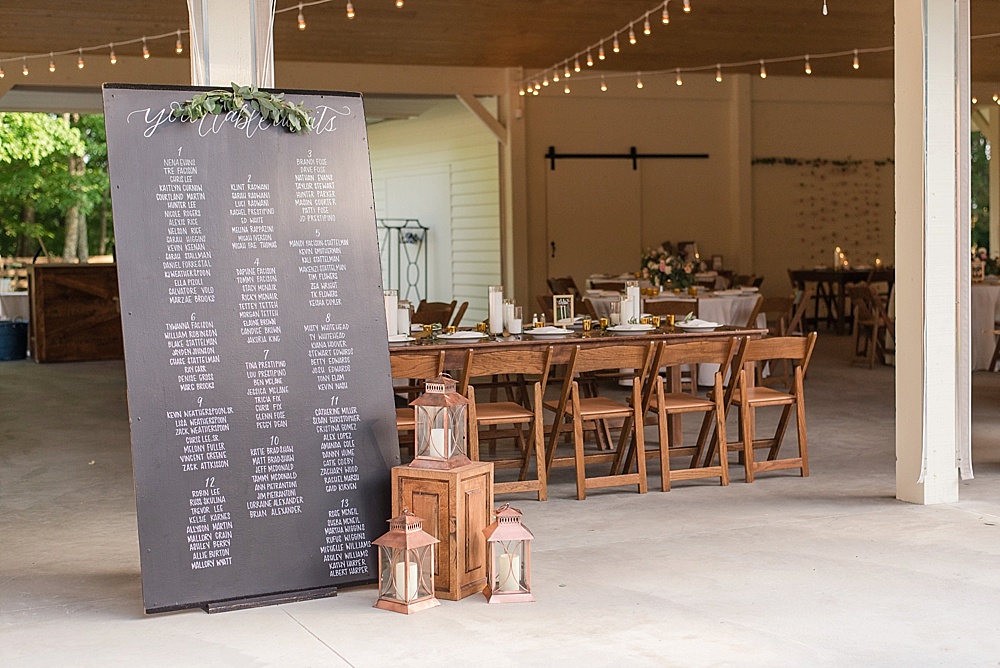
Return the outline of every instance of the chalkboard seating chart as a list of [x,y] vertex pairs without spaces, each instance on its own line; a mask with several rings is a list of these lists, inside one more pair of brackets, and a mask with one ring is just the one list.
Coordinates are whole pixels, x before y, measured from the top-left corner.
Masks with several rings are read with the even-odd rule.
[[389,512],[389,471],[398,458],[363,103],[357,94],[292,92],[287,95],[314,112],[314,132],[300,136],[262,120],[260,116],[214,115],[193,122],[172,118],[170,110],[203,89],[107,85],[104,92],[113,201],[145,610],[155,612],[375,580],[377,568],[371,540],[384,532]]

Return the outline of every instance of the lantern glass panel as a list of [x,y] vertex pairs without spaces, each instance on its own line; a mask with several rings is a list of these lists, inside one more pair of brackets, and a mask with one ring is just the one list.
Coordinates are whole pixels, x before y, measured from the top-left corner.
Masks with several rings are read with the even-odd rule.
[[492,587],[494,592],[501,593],[514,593],[527,591],[526,568],[526,542],[522,540],[513,540],[509,541],[498,541],[490,543],[492,547]]
[[457,454],[466,455],[466,405],[459,405],[448,407],[424,406],[417,405],[415,416],[417,426],[416,447],[416,456],[435,459],[446,460]]
[[379,594],[380,598],[387,598],[396,599],[396,594],[394,584],[394,572],[393,564],[397,558],[399,550],[383,546],[379,546],[379,553],[380,565]]
[[416,598],[420,599],[434,595],[434,560],[433,553],[434,545],[428,545],[423,547],[415,548],[411,551],[416,563],[416,572],[419,576],[415,589]]

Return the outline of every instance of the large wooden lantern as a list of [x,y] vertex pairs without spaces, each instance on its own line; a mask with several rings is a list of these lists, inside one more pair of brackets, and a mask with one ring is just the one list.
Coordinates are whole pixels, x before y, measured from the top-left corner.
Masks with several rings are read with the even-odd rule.
[[457,381],[445,375],[425,381],[425,392],[411,403],[415,410],[415,456],[410,465],[417,468],[444,469],[456,468],[470,463],[467,454],[468,399],[456,391]]
[[522,512],[505,504],[495,511],[495,521],[483,531],[487,542],[487,583],[483,592],[489,603],[527,602],[535,601],[530,588],[530,542],[535,536],[521,524]]
[[440,541],[422,530],[422,520],[405,508],[401,515],[389,520],[390,531],[372,542],[379,547],[379,598],[373,607],[408,614],[440,605],[434,594],[434,546]]

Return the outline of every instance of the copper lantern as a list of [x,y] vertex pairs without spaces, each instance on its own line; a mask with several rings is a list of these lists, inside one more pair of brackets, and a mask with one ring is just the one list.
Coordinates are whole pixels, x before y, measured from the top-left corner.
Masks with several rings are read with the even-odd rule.
[[496,519],[490,526],[483,530],[487,541],[487,583],[483,591],[489,603],[524,602],[535,602],[530,586],[530,541],[534,538],[532,533],[521,524],[522,512],[505,504],[494,512]]
[[456,391],[457,382],[448,376],[444,375],[425,381],[425,392],[411,403],[415,410],[415,456],[410,466],[421,468],[440,469],[449,469],[470,464],[467,454],[467,407],[470,401]]
[[434,545],[440,541],[422,530],[422,520],[405,508],[401,515],[389,520],[390,531],[372,542],[379,547],[379,597],[374,607],[408,614],[440,605],[434,595]]

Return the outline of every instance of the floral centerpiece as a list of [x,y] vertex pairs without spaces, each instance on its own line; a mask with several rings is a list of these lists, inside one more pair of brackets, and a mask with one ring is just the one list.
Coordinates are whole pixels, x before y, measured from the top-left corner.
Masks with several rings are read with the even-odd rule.
[[990,258],[988,249],[981,247],[977,248],[974,246],[972,250],[972,258],[973,262],[979,261],[983,263],[985,275],[1000,275],[1000,259],[996,256]]
[[657,248],[648,250],[643,256],[641,273],[643,278],[649,279],[656,286],[678,289],[686,289],[695,283],[695,268],[693,262],[686,261],[681,257],[670,252],[662,246]]

